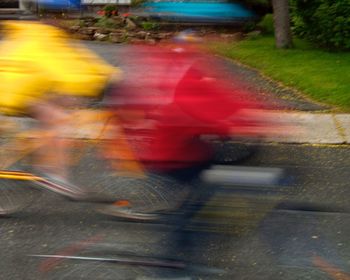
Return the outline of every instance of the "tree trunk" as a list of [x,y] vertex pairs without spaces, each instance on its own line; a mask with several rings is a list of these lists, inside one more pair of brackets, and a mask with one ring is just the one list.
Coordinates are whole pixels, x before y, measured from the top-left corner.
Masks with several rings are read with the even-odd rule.
[[276,45],[277,48],[290,48],[293,46],[292,39],[290,23],[289,7],[288,0],[272,0],[273,9],[274,17],[275,37]]

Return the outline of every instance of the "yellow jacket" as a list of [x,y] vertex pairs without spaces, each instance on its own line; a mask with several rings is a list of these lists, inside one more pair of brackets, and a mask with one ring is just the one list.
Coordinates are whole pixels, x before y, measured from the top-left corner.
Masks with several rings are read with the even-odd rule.
[[25,112],[28,104],[38,98],[42,98],[48,93],[64,94],[76,96],[96,97],[102,92],[112,75],[114,76],[121,74],[119,70],[104,61],[84,47],[70,41],[67,35],[62,31],[54,27],[37,22],[6,21],[4,24],[5,30],[5,34],[4,38],[0,43],[0,111],[9,114],[16,114]]

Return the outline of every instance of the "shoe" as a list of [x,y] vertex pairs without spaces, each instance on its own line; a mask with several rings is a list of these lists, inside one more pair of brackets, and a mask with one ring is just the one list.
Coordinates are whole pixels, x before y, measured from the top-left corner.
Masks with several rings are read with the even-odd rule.
[[140,212],[127,205],[125,206],[121,206],[114,204],[97,209],[99,210],[97,211],[103,214],[115,217],[124,218],[129,220],[142,221],[152,221],[156,220],[160,218],[160,215],[153,213]]

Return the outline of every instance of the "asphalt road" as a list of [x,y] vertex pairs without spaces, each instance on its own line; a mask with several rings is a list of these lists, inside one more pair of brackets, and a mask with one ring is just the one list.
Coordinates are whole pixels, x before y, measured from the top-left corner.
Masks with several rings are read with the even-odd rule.
[[[350,217],[348,213],[278,209],[269,212],[269,196],[255,196],[245,197],[233,195],[225,196],[225,206],[222,210],[228,224],[219,224],[215,227],[216,233],[196,233],[196,262],[211,267],[226,269],[230,273],[205,276],[198,272],[190,272],[191,276],[202,275],[199,279],[333,279],[349,279],[339,277],[341,271],[350,273]],[[70,202],[53,193],[45,192],[36,200],[34,204],[20,213],[7,218],[0,218],[1,246],[0,279],[155,279],[142,277],[156,273],[167,276],[180,272],[172,269],[160,269],[84,260],[60,260],[55,262],[28,256],[34,254],[69,255],[91,257],[125,257],[126,252],[133,255],[161,255],[169,239],[170,226],[144,223],[129,223],[95,213],[93,204]],[[295,177],[292,192],[280,199],[327,204],[339,208],[348,206],[349,186],[350,149],[346,147],[325,147],[282,145],[268,145],[246,163],[245,165],[284,167]],[[81,180],[89,180],[87,175],[79,174]],[[226,226],[230,223],[234,226],[228,231]],[[97,161],[90,165],[99,165]]]

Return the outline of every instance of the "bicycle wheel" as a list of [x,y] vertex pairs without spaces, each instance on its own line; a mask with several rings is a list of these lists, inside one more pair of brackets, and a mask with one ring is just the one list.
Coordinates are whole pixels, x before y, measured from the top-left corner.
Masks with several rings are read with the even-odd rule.
[[143,211],[147,211],[168,210],[177,207],[185,198],[187,194],[187,189],[185,185],[169,176],[164,176],[159,174],[149,173],[142,177],[122,176],[118,172],[118,170],[112,169],[110,161],[101,157],[95,147],[89,146],[85,151],[84,155],[76,166],[73,166],[71,170],[71,181],[77,185],[88,189],[93,192],[102,194],[116,200],[127,200],[135,207]]
[[38,191],[31,187],[32,183],[28,181],[22,181],[10,179],[0,179],[0,216],[12,214],[20,211],[31,204],[38,194]]

